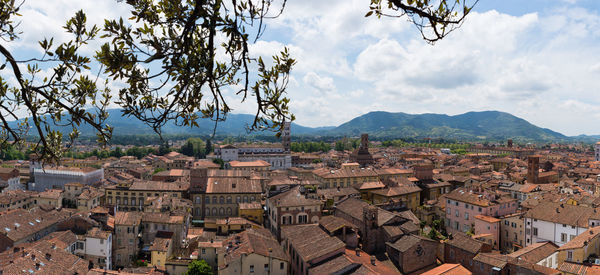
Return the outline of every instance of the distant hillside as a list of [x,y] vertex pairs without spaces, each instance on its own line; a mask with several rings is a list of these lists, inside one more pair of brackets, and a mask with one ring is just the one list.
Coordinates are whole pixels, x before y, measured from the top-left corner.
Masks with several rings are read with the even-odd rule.
[[[123,117],[120,109],[108,109],[109,117],[106,124],[113,126],[113,135],[135,135],[154,134],[154,132],[150,127],[133,117]],[[246,127],[252,124],[254,116],[247,114],[229,114],[226,120],[218,123],[216,135],[230,135],[235,136],[247,134]],[[199,127],[183,127],[177,126],[173,123],[166,124],[163,128],[163,133],[168,134],[208,135],[212,134],[214,126],[214,122],[209,119],[200,119],[198,122]],[[296,135],[310,135],[320,131],[326,131],[335,127],[319,127],[315,128],[307,127],[292,123],[292,132]],[[81,136],[95,136],[94,128],[84,123],[79,129]],[[263,134],[267,135],[271,132],[254,132],[251,134]],[[71,128],[64,128],[65,132]],[[16,121],[12,123],[16,126]]]
[[[440,114],[417,114],[395,113],[376,111],[355,118],[336,127],[322,127],[312,128],[292,123],[292,135],[319,136],[339,137],[344,136],[357,136],[363,133],[368,133],[371,137],[382,138],[422,138],[426,137],[462,140],[504,140],[510,137],[516,141],[537,141],[541,142],[560,141],[576,141],[595,142],[595,136],[588,136],[568,137],[548,129],[538,127],[522,119],[507,113],[495,111],[471,112],[459,115],[451,116]],[[120,109],[110,109],[109,114],[108,124],[114,127],[114,135],[132,135],[153,134],[153,130],[134,118],[122,118]],[[229,135],[233,136],[246,135],[246,126],[252,123],[254,116],[247,114],[229,114],[226,121],[219,123],[216,131],[217,135]],[[211,135],[215,123],[207,119],[200,119],[198,128],[180,127],[173,124],[168,124],[162,129],[165,134]],[[91,136],[96,135],[91,127],[85,125],[80,128],[81,136]],[[268,135],[269,132],[255,132],[254,134]]]
[[495,111],[485,111],[481,112],[469,112],[464,114],[452,116],[440,114],[423,114],[415,115],[403,113],[377,112],[371,112],[353,119],[327,132],[331,135],[350,135],[355,136],[361,133],[368,133],[375,137],[420,137],[447,138],[464,140],[481,139],[504,139],[508,138],[537,141],[549,141],[566,140],[568,137],[548,129],[538,127],[522,119],[507,113]]

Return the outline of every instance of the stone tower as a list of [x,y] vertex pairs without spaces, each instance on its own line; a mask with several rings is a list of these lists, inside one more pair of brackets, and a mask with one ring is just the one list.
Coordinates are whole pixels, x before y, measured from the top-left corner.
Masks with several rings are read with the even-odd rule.
[[369,149],[369,143],[368,134],[362,134],[361,137],[361,141],[359,147],[350,155],[351,161],[359,163],[361,167],[364,167],[369,164],[373,164],[374,163],[374,159],[373,158],[369,152],[368,147]]
[[539,159],[540,157],[536,155],[533,155],[528,157],[528,168],[527,179],[528,183],[538,184],[539,180]]
[[507,142],[507,146],[508,148],[512,148],[513,146],[513,140],[512,139],[508,139]]
[[291,122],[284,122],[284,126],[283,127],[281,136],[282,140],[282,144],[285,152],[288,153],[291,151]]
[[595,158],[594,156],[595,161],[600,161],[600,142],[597,142],[595,145],[594,149],[595,153]]
[[378,207],[371,205],[365,205],[363,208],[363,228],[362,232],[363,232],[362,238],[363,250],[368,253],[376,252],[377,247],[377,241],[378,233],[377,235],[378,227]]

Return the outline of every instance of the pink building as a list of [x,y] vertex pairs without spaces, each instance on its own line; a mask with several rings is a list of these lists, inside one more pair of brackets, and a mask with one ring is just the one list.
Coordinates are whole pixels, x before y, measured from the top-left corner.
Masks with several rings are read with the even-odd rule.
[[493,217],[481,215],[476,215],[474,221],[474,234],[473,238],[486,242],[491,245],[494,250],[499,250],[500,240],[499,242],[500,222],[501,220]]
[[449,233],[462,232],[466,232],[475,227],[475,216],[480,215],[484,216],[497,217],[515,213],[518,206],[517,199],[510,198],[510,195],[502,196],[495,193],[485,192],[480,193],[469,190],[463,188],[459,188],[451,192],[446,195],[446,228]]

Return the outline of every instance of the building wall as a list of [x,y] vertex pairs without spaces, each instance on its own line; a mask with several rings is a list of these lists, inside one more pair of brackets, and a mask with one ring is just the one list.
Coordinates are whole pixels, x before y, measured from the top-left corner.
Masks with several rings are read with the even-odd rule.
[[[559,250],[557,254],[556,264],[559,265],[566,261],[581,263],[585,260],[587,260],[589,256],[593,254],[598,255],[600,252],[600,237],[595,237],[585,245],[580,248],[561,250]],[[571,258],[569,258],[569,254],[571,254]]]
[[[526,246],[539,242],[548,241],[553,241],[556,245],[561,246],[588,229],[575,226],[561,224],[529,218],[525,218],[525,241]],[[565,240],[561,237],[565,234]],[[537,231],[537,235],[534,235],[535,231]],[[533,229],[537,228],[537,230]]]
[[85,244],[85,250],[84,254],[86,255],[86,260],[89,255],[91,259],[96,259],[94,262],[94,266],[98,266],[102,268],[105,267],[102,263],[97,261],[97,259],[104,259],[105,264],[107,269],[112,269],[112,234],[110,234],[107,240],[96,238],[86,237]]
[[552,254],[539,262],[537,264],[551,268],[555,268],[554,269],[558,268],[558,258],[559,252],[556,252]]
[[[254,274],[259,275],[263,274],[274,275],[283,275],[287,274],[288,267],[288,263],[284,261],[278,259],[266,257],[253,253],[249,255],[242,254],[236,261],[231,263],[226,267],[219,270],[218,274],[229,274],[233,275],[244,274]],[[219,255],[219,261],[222,262],[222,257],[223,256]],[[267,266],[265,269],[265,263]]]
[[511,252],[515,250],[520,248],[525,247],[524,231],[525,231],[523,222],[525,221],[521,217],[521,215],[510,215],[501,219],[500,226],[500,250],[504,252]]
[[199,247],[198,250],[198,259],[201,260],[205,260],[211,267],[216,268],[218,267],[218,256],[217,249],[214,247]]
[[[463,202],[447,199],[446,200],[446,227],[449,232],[454,233],[458,231],[465,232],[474,224],[474,215],[483,215],[495,217],[516,213],[517,205],[516,201],[514,201],[500,205],[494,205],[486,207],[479,206]],[[456,229],[456,224],[457,222],[460,228]]]
[[[404,274],[411,273],[425,268],[431,266],[435,266],[436,262],[437,243],[433,242],[422,241],[419,245],[416,245],[408,249],[407,251],[398,253],[398,260],[400,271]],[[417,250],[420,250],[420,255]]]
[[[7,187],[2,190],[4,193],[5,189],[6,191],[11,190],[23,190],[25,189],[23,184],[20,183],[20,176],[16,176],[16,177],[9,178],[6,182]],[[0,178],[0,183],[4,182],[1,179]]]
[[[475,272],[474,270],[475,265],[473,259],[477,255],[461,249],[456,247],[444,244],[444,255],[445,263],[458,263],[462,265],[470,271]],[[486,272],[478,273],[479,274],[492,274],[490,273],[484,273]],[[479,252],[484,252],[483,250]]]
[[98,198],[93,198],[89,200],[81,199],[77,199],[77,209],[80,211],[88,211],[94,208],[100,204],[100,197],[96,197]]
[[318,181],[321,185],[322,190],[323,189],[340,187],[341,188],[346,187],[350,187],[356,184],[361,183],[367,182],[378,181],[378,176],[367,176],[345,177],[340,177],[324,178],[318,175],[314,175],[314,179]]
[[181,242],[187,235],[187,226],[183,224],[179,223],[160,223],[148,222],[142,221],[142,241],[145,245],[149,245],[153,242],[158,231],[173,232],[172,242],[174,246],[178,246]]
[[[203,196],[205,210],[204,217],[235,217],[239,216],[238,209],[239,209],[238,202],[252,202],[260,200],[260,193],[239,193],[223,194],[216,193],[212,194],[207,194]],[[193,202],[196,204],[196,201]]]
[[62,206],[62,196],[57,199],[50,198],[46,198],[38,197],[34,199],[37,200],[37,205],[40,206],[51,206],[57,208],[63,207]]
[[164,267],[168,259],[172,252],[172,246],[171,243],[168,247],[167,251],[151,251],[151,265],[154,266],[160,267]]
[[147,198],[152,197],[157,197],[166,195],[177,198],[182,198],[183,194],[181,191],[163,190],[158,191],[154,190],[133,190],[113,188],[107,189],[105,191],[105,205],[110,207],[114,206],[118,206],[120,208],[127,208],[133,211],[142,209],[145,202]]
[[[114,266],[120,267],[124,266],[128,266],[133,263],[133,260],[137,254],[139,250],[137,235],[139,231],[139,226],[115,225],[115,236],[113,240],[113,246]],[[127,229],[127,228],[129,228],[129,233]]]
[[490,237],[492,247],[497,250],[499,249],[499,238],[500,226],[500,222],[489,222],[482,220],[478,219],[474,219],[475,223],[475,232],[474,230],[475,235],[487,234],[491,234],[491,239]]
[[376,194],[372,193],[372,203],[376,204],[380,204],[389,202],[391,200],[398,201],[402,201],[406,203],[406,207],[412,210],[412,211],[416,211],[420,205],[420,192],[416,192],[412,193],[406,194],[390,197],[383,196]]

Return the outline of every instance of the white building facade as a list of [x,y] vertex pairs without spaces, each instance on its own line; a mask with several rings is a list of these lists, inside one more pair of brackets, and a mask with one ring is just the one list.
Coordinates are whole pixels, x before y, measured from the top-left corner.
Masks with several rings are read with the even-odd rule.
[[108,232],[103,232],[103,234],[99,234],[94,236],[86,235],[85,240],[78,240],[76,244],[75,254],[83,258],[91,261],[95,267],[108,269],[108,270],[112,269],[112,234]]
[[86,185],[95,184],[101,182],[104,178],[104,172],[103,168],[97,169],[92,169],[92,168],[83,170],[79,169],[75,169],[71,170],[65,169],[39,168],[34,168],[33,173],[35,181],[29,184],[28,189],[41,192],[50,189],[64,189],[64,185],[68,183],[77,182]]
[[525,247],[540,242],[551,241],[560,247],[576,237],[578,235],[586,231],[587,228],[548,221],[540,220],[528,217],[524,217],[525,233]]

